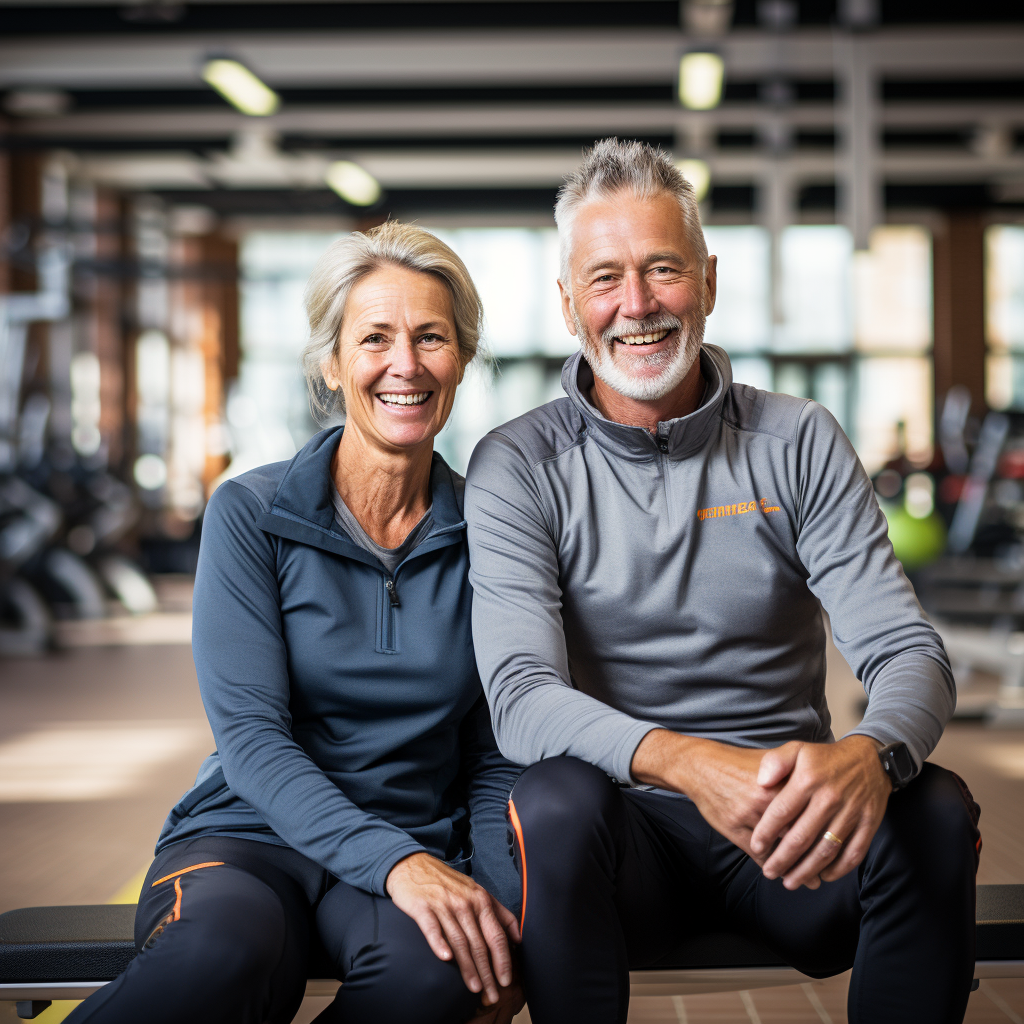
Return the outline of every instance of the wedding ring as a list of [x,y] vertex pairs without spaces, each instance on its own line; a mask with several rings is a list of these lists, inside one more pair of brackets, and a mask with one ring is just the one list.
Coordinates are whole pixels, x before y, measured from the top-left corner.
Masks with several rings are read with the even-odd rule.
[[842,846],[844,841],[830,831],[826,831],[823,837],[824,839],[837,847]]

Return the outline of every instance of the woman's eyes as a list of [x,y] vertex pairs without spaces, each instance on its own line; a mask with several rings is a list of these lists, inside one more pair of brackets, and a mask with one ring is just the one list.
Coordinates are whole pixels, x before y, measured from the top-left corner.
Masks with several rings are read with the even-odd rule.
[[[420,336],[417,340],[420,344],[435,345],[447,343],[447,338],[441,335],[433,333],[429,333]],[[372,334],[367,336],[362,340],[361,344],[366,345],[387,345],[391,343],[391,339],[381,334]]]

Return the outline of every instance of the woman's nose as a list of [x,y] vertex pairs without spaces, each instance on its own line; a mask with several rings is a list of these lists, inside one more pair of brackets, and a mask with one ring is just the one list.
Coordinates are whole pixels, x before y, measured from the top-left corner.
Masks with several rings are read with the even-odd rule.
[[419,352],[411,337],[405,336],[398,336],[391,351],[391,363],[390,370],[393,375],[405,378],[413,378],[419,375],[422,370],[422,365],[419,358]]

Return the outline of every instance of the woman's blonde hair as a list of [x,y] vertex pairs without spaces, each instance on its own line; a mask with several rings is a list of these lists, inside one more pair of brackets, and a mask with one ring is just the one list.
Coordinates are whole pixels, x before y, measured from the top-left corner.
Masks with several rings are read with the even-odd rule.
[[310,339],[302,353],[302,364],[308,387],[313,414],[320,421],[344,410],[344,397],[340,388],[333,392],[325,383],[323,367],[335,354],[347,302],[352,287],[362,278],[385,266],[398,266],[433,275],[445,284],[451,296],[458,345],[464,367],[476,356],[483,324],[483,307],[474,284],[464,264],[452,249],[437,237],[420,227],[395,221],[390,221],[364,232],[354,232],[333,243],[318,260],[305,289],[303,301],[310,328]]

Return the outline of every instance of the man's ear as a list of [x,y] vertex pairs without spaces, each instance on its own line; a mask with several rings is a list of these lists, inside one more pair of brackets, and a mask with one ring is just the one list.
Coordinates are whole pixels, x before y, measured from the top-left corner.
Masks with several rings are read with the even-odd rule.
[[705,279],[705,315],[709,315],[713,310],[715,306],[717,293],[717,255],[709,255]]
[[572,302],[571,295],[560,280],[557,281],[560,293],[562,310],[564,321],[569,331],[573,336],[577,336],[577,330],[572,311]]

